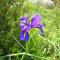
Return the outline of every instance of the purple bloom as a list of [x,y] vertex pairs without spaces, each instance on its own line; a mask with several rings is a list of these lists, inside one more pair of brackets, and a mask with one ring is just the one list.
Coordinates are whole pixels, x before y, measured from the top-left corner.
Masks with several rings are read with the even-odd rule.
[[[28,20],[28,16],[24,16],[26,17],[21,18],[20,29],[21,27],[20,38],[22,40],[27,41],[29,37],[29,35],[28,31],[29,31],[31,27],[27,20]],[[24,37],[24,35],[25,35],[25,36]]]
[[31,24],[26,20],[28,20],[28,16],[26,16],[22,18],[21,17],[21,21],[20,28],[21,28],[20,37],[21,40],[28,41],[29,37],[29,33],[28,33],[31,28],[36,28],[40,29],[41,34],[43,34],[43,30],[44,24],[40,24],[41,20],[41,16],[38,14],[37,14],[33,16],[31,20]]

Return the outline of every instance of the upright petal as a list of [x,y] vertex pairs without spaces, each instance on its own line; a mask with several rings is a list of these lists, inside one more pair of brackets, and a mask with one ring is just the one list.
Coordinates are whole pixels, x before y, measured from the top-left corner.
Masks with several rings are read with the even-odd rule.
[[26,26],[27,28],[28,20],[27,22],[28,16],[24,16],[26,17],[22,17],[21,20],[20,26],[21,30],[25,30]]
[[35,15],[34,15],[31,21],[31,23],[32,27],[35,27],[40,24],[41,18],[41,16],[37,14]]
[[21,18],[21,22],[26,24],[27,22],[28,16],[25,16]]

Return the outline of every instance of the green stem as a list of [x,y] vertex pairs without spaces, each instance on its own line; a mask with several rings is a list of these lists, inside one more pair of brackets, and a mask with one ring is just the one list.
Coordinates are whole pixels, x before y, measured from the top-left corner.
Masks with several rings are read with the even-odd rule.
[[[48,58],[37,56],[32,54],[26,53],[19,53],[15,54],[11,54],[3,56],[0,57],[8,57],[13,56],[24,55],[28,55],[29,56],[38,58],[43,59],[48,59]],[[50,56],[49,58],[51,58]]]

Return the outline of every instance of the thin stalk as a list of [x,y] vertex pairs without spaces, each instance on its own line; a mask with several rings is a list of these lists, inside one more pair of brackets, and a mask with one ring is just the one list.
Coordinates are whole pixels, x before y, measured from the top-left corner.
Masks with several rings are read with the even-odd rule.
[[24,59],[25,55],[23,55],[21,59],[22,60]]
[[18,44],[22,46],[22,48],[26,50],[24,46],[17,40],[15,36],[12,36]]
[[11,54],[3,56],[0,57],[7,57],[14,56],[23,55],[27,55],[33,57],[43,59],[47,59],[52,57],[44,58],[46,57],[43,57],[37,56],[33,54],[25,53],[26,52],[23,53]]
[[54,42],[51,40],[44,34],[45,39],[46,41],[54,46],[55,52],[57,50],[59,52]]

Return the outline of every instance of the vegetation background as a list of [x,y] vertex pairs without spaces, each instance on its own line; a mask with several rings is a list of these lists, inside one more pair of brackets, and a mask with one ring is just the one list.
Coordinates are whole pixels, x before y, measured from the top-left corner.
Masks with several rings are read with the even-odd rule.
[[[59,4],[60,1],[58,0],[56,5],[55,7],[50,9],[51,8],[45,8],[41,5],[37,4],[38,5],[34,5],[28,2],[28,0],[0,0],[0,60],[60,60],[60,4],[59,6],[60,2]],[[30,36],[28,41],[27,42],[20,40],[19,36],[20,32],[20,28],[19,26],[20,22],[20,18],[27,14],[28,14],[30,18],[29,20],[31,20],[32,15],[36,12],[39,12],[42,17],[42,23],[43,21],[46,25],[46,28],[45,26],[44,30],[46,37],[40,36],[39,31],[38,29],[31,29],[29,32]]]

